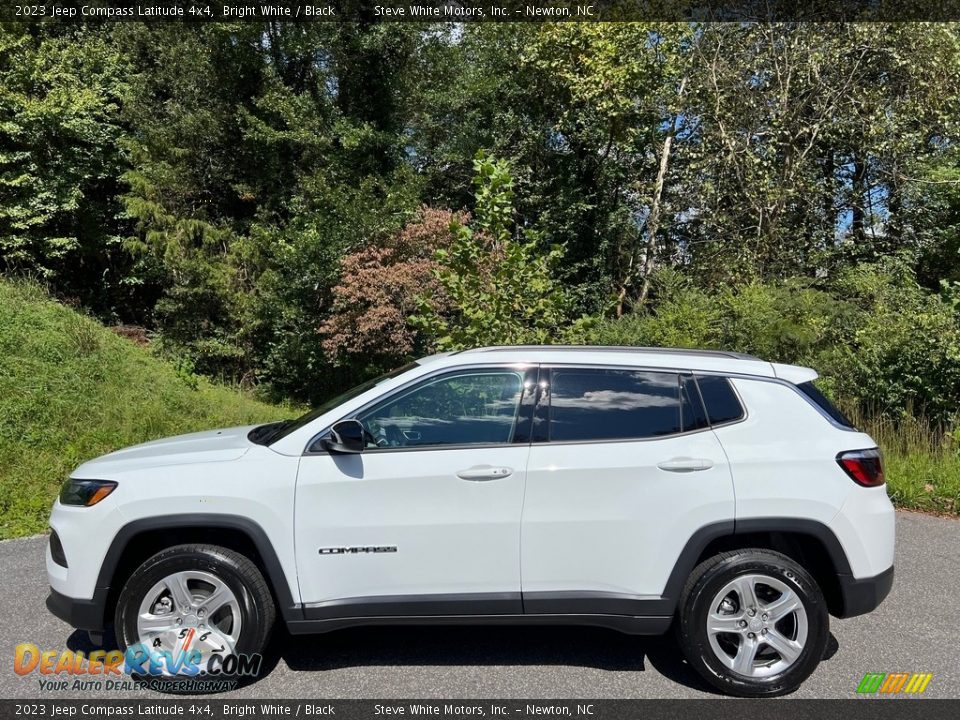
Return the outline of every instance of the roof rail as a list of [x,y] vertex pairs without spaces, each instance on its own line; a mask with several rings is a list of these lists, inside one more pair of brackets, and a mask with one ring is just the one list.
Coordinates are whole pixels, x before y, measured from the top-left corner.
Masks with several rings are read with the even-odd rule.
[[711,357],[745,360],[762,361],[762,359],[748,354],[731,351],[683,348],[655,347],[583,345],[517,345],[513,346],[489,346],[463,350],[456,354],[494,352],[525,351],[523,350],[586,352],[601,351],[637,353],[643,353],[647,354],[656,353]]

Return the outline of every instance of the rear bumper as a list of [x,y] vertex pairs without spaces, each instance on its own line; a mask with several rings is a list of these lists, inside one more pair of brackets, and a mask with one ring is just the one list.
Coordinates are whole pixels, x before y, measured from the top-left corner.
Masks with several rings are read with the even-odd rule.
[[894,577],[894,567],[892,566],[885,571],[873,577],[856,579],[849,575],[839,575],[843,611],[838,617],[847,618],[865,614],[877,608],[890,592],[892,588]]
[[75,628],[88,631],[99,632],[104,631],[105,621],[105,610],[109,588],[100,588],[96,590],[92,599],[75,599],[62,594],[51,588],[50,593],[46,600],[47,609],[54,615]]

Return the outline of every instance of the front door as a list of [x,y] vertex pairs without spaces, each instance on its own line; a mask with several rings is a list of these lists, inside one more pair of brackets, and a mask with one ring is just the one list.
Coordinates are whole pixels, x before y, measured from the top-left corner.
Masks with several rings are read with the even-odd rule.
[[296,497],[295,532],[299,582],[307,619],[375,615],[520,613],[520,525],[536,370],[511,367],[484,367],[450,371],[414,382],[354,414],[368,433],[367,447],[361,454],[306,453],[300,462]]

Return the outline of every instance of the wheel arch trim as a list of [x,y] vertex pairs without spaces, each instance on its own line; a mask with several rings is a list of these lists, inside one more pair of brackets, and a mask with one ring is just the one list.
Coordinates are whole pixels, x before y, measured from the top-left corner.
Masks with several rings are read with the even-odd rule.
[[146,532],[192,528],[203,529],[221,529],[237,531],[246,536],[257,551],[284,620],[288,622],[302,620],[303,616],[299,603],[294,600],[287,577],[274,548],[265,530],[253,520],[242,516],[213,513],[188,513],[184,514],[154,516],[131,521],[120,528],[112,540],[100,568],[97,581],[97,590],[106,590],[111,588],[122,556],[133,538]]
[[677,559],[662,593],[662,598],[671,613],[675,610],[685,583],[696,566],[698,559],[711,543],[722,538],[763,532],[807,535],[821,542],[829,557],[838,576],[842,577],[851,575],[850,565],[839,539],[827,525],[812,519],[785,517],[759,517],[716,522],[703,526],[691,535]]
[[811,536],[820,541],[824,547],[838,575],[852,575],[851,567],[845,551],[838,537],[827,525],[819,521],[811,519],[786,517],[763,517],[740,519],[736,520],[735,535],[759,532],[769,532],[788,533]]

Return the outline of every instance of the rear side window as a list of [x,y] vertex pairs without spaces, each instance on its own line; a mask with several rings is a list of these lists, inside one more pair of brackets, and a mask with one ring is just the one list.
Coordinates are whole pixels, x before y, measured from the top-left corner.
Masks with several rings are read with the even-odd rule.
[[797,384],[797,388],[808,398],[818,406],[831,418],[837,423],[842,426],[849,429],[856,429],[851,421],[831,403],[813,383],[812,381]]
[[554,368],[552,372],[550,402],[549,440],[554,442],[629,439],[641,439],[674,434],[696,428],[698,421],[686,388],[682,386],[680,376],[674,373],[647,372],[622,370]]
[[697,380],[709,422],[714,425],[735,421],[744,417],[744,410],[735,391],[734,391],[728,378],[716,376],[697,376]]

